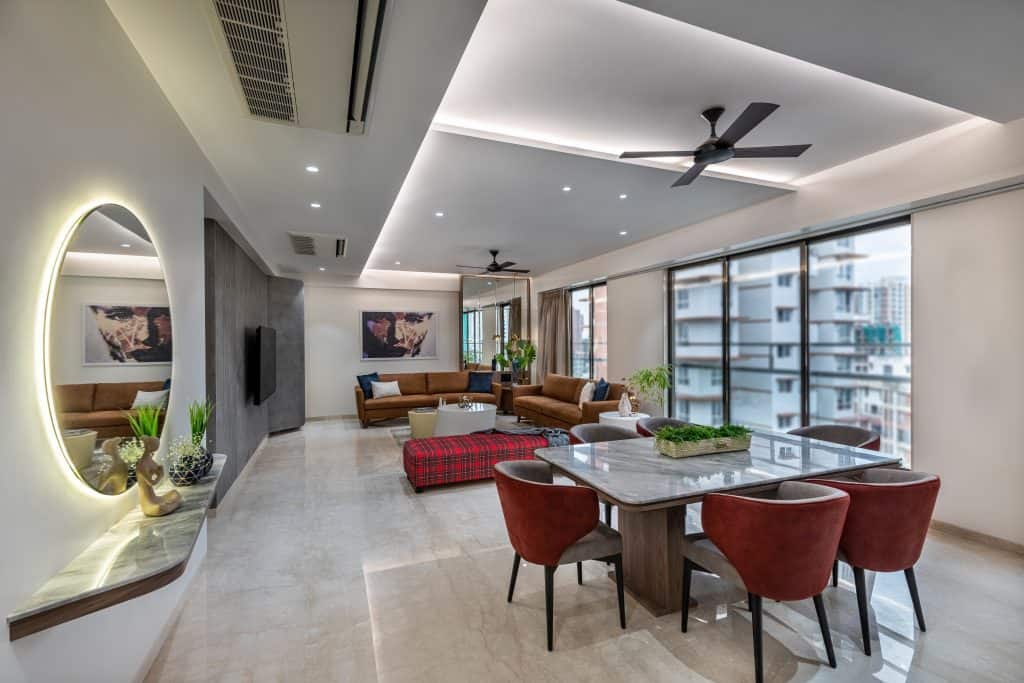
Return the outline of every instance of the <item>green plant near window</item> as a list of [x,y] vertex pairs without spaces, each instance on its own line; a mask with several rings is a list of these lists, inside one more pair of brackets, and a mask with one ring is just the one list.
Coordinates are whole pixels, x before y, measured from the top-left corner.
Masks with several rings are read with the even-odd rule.
[[739,425],[725,424],[719,427],[712,427],[694,424],[682,426],[664,426],[656,432],[656,438],[674,443],[692,442],[720,438],[733,438],[744,437],[753,430]]
[[623,380],[631,390],[637,393],[640,397],[661,407],[664,407],[665,395],[672,387],[671,366],[666,364],[649,368],[640,368]]
[[530,367],[537,357],[536,347],[529,341],[520,339],[518,335],[512,334],[504,352],[495,356],[497,364],[503,369],[511,366],[518,371],[521,376],[528,376]]
[[205,435],[210,419],[214,410],[214,403],[208,399],[203,401],[194,401],[188,405],[188,411],[192,441],[196,444],[200,444]]
[[160,434],[160,417],[163,412],[162,406],[150,405],[145,405],[136,408],[134,413],[125,413],[125,414],[136,437],[142,437],[149,436],[159,438]]

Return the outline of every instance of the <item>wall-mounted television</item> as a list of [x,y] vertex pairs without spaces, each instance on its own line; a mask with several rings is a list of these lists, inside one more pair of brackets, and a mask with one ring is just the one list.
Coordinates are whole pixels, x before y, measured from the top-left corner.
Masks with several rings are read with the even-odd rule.
[[254,403],[259,405],[268,399],[276,390],[276,329],[260,325],[251,336],[249,360],[250,390]]

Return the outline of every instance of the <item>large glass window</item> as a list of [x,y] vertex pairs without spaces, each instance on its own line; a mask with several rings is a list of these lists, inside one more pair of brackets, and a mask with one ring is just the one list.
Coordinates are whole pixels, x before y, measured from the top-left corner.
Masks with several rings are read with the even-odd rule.
[[730,421],[757,429],[772,430],[790,425],[797,426],[801,418],[800,361],[798,350],[801,342],[799,288],[779,283],[800,274],[800,247],[795,247],[729,259],[730,305],[732,317],[730,328]]
[[601,284],[570,290],[570,361],[571,373],[574,377],[589,378],[607,378],[607,285]]
[[672,354],[675,382],[673,397],[674,414],[684,420],[702,424],[717,425],[723,421],[722,309],[723,305],[722,263],[717,262],[704,265],[673,270],[671,279],[673,318],[670,322]]
[[483,363],[483,312],[479,310],[463,311],[462,320],[463,357],[466,363]]
[[671,299],[669,307],[671,360],[675,371],[672,413],[679,418],[712,426],[726,420],[762,429],[787,430],[801,425],[831,423],[857,425],[882,435],[882,449],[911,461],[911,233],[909,221],[899,224],[844,234],[841,238],[802,239],[784,247],[743,253],[670,271]]

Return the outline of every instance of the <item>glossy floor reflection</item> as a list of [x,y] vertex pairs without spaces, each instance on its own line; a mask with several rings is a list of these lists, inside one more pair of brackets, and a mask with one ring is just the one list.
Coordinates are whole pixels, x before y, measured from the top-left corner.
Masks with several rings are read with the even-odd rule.
[[[751,681],[753,676],[749,618],[743,595],[711,577],[695,574],[693,590],[701,605],[691,612],[690,633],[680,634],[678,613],[656,619],[627,597],[628,630],[618,628],[614,587],[602,563],[585,563],[585,586],[577,586],[571,567],[556,574],[555,652],[544,651],[543,570],[528,564],[521,570],[513,605],[504,602],[512,559],[493,483],[483,482],[413,493],[402,472],[400,450],[389,425],[362,430],[354,419],[311,423],[300,431],[272,438],[209,526],[209,552],[180,616],[146,680],[151,681],[597,681]],[[770,681],[1019,681],[1024,665],[1024,558],[935,533],[930,538],[917,571],[929,632],[917,633],[902,573],[877,576],[871,606],[874,654],[870,659],[861,652],[855,595],[849,582],[825,592],[839,667],[828,669],[812,603],[765,603],[765,672]]]

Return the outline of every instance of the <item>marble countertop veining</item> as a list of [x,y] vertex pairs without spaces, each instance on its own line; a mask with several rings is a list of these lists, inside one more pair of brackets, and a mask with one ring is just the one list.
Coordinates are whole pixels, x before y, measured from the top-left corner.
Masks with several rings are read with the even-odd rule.
[[698,497],[708,493],[752,488],[784,481],[848,472],[874,467],[900,465],[901,459],[876,452],[783,433],[754,431],[750,450],[675,459],[657,453],[653,437],[538,449],[534,456],[549,463],[573,478],[626,505],[645,506]]
[[[145,517],[137,504],[120,520],[16,608],[6,619],[10,625],[30,617],[85,600],[155,576],[187,561],[204,522],[226,459],[225,455],[215,453],[213,466],[209,474],[194,486],[177,488],[183,498],[180,507],[171,514],[161,517]],[[165,481],[157,490],[162,493],[170,487]]]

